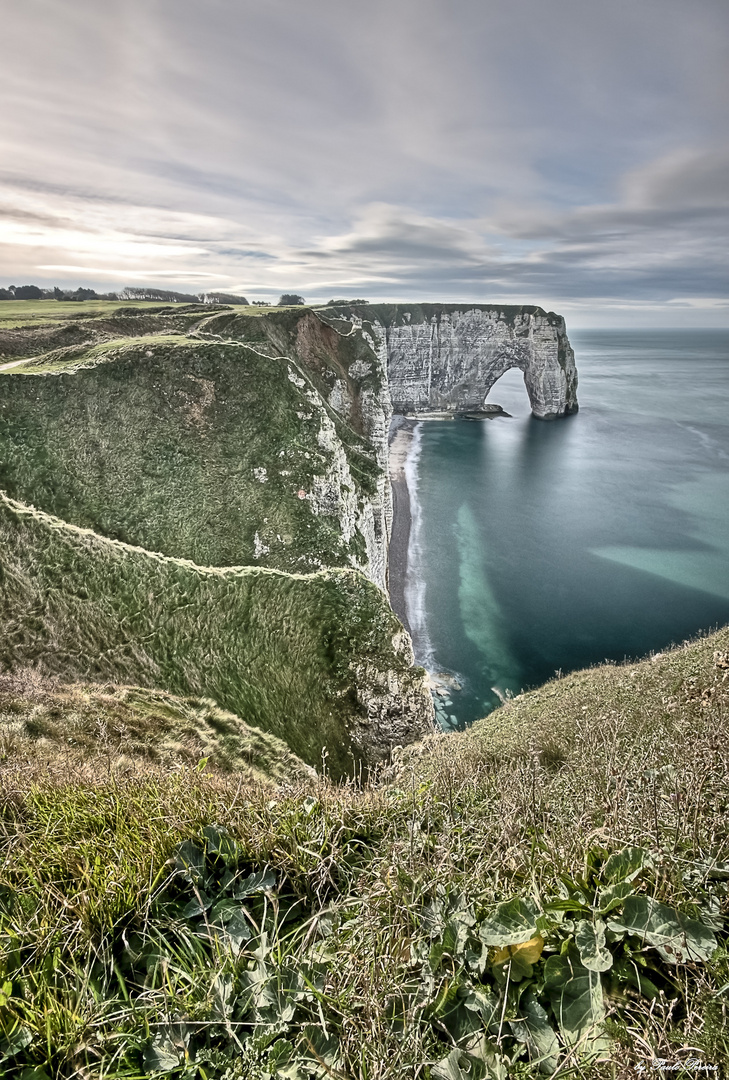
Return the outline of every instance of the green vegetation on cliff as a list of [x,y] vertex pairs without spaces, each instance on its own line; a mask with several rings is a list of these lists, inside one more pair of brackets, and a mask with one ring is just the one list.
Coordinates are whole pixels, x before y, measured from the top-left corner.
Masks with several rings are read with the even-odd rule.
[[[379,487],[382,463],[368,438],[386,416],[377,409],[383,375],[367,334],[379,309],[312,311],[76,304],[15,313],[10,301],[0,343],[6,368],[0,374],[0,588],[0,1078],[90,1080],[167,1076],[177,1080],[472,1080],[571,1076],[615,1080],[664,1058],[678,1077],[729,1069],[727,917],[729,913],[729,630],[640,663],[574,674],[510,701],[471,730],[396,748],[426,730],[429,702],[400,626],[381,591],[348,563],[362,545],[344,524]],[[395,758],[378,778],[358,767],[388,757]]]
[[0,671],[32,663],[62,678],[131,683],[183,695],[204,695],[250,724],[280,737],[308,763],[321,767],[323,751],[335,776],[381,761],[392,745],[427,732],[432,710],[424,680],[384,594],[353,566],[383,577],[386,526],[383,461],[386,416],[377,402],[382,377],[377,358],[360,334],[343,338],[308,311],[225,310],[203,305],[102,307],[73,303],[73,319],[62,307],[29,313],[23,326],[0,326],[0,347],[10,359],[0,370]]
[[254,568],[225,569],[201,567],[105,539],[7,499],[0,493],[0,665],[7,670],[34,664],[59,677],[138,684],[179,694],[209,697],[247,722],[281,737],[294,753],[310,764],[320,766],[322,749],[326,746],[333,775],[350,771],[362,756],[357,725],[366,725],[368,703],[378,697],[377,687],[396,679],[404,694],[420,685],[421,671],[411,667],[407,648],[392,643],[401,640],[401,628],[382,591],[355,570],[326,570],[307,577]]
[[[0,373],[0,486],[10,496],[105,536],[207,566],[262,565],[304,573],[365,558],[362,537],[342,534],[337,482],[360,486],[360,499],[371,492],[377,468],[368,445],[323,404],[298,364],[281,356],[264,356],[243,345],[157,335],[59,349]],[[320,512],[316,501],[320,489],[330,496],[333,506]],[[338,443],[346,456],[339,464],[335,454]]]
[[7,1076],[85,1078],[167,1076],[179,1080],[310,1080],[315,1077],[446,1080],[550,1076],[610,1080],[669,1063],[675,1076],[723,1075],[729,1065],[727,916],[729,912],[729,634],[728,630],[652,660],[576,673],[509,702],[467,733],[437,736],[405,752],[379,784],[336,786],[321,778],[276,793],[209,768],[83,771],[79,760],[37,760],[23,748],[6,750],[0,782],[4,808],[0,935],[3,947],[0,1060]]
[[26,667],[0,677],[0,758],[6,768],[20,761],[33,761],[33,769],[58,774],[63,769],[77,780],[82,776],[93,782],[103,775],[138,775],[186,767],[235,774],[236,780],[246,785],[303,781],[314,772],[294,755],[280,739],[243,723],[237,716],[219,708],[209,699],[183,698],[145,687],[90,683],[65,684],[56,679],[41,676],[37,668]]

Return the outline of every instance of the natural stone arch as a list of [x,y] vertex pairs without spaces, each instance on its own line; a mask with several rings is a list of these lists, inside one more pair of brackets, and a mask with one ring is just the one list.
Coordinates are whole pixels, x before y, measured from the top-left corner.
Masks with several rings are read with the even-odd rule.
[[518,368],[522,371],[533,414],[543,420],[564,416],[577,410],[577,375],[573,354],[561,317],[534,307],[499,307],[448,305],[397,305],[383,310],[390,391],[394,411],[410,413],[441,411],[456,414],[480,410],[492,386],[508,369]]
[[505,407],[503,398],[511,399],[513,404],[518,404],[522,407],[528,404],[533,405],[526,385],[524,369],[516,366],[506,368],[496,376],[487,391],[481,408],[487,411],[493,411],[495,406]]

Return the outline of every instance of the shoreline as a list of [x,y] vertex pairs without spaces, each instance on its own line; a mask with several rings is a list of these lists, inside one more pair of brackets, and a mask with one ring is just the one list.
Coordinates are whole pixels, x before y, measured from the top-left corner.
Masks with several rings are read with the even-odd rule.
[[388,593],[393,610],[411,635],[411,629],[407,615],[405,594],[408,566],[408,552],[412,518],[405,466],[412,442],[417,420],[398,415],[394,417],[390,427],[388,464],[393,500],[393,517],[388,556]]

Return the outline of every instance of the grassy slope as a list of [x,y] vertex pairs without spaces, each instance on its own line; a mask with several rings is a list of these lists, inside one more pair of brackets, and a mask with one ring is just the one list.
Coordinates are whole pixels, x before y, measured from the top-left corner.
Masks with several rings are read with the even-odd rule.
[[307,780],[312,772],[279,738],[244,724],[238,717],[217,707],[211,700],[181,697],[141,687],[95,684],[66,684],[39,676],[37,669],[27,668],[0,677],[0,759],[7,770],[20,763],[32,761],[35,771],[89,780],[114,773],[128,776],[160,769],[204,766],[209,770],[233,775],[246,786],[274,782]]
[[406,657],[391,644],[400,627],[381,591],[356,571],[326,571],[307,577],[251,568],[235,570],[206,569],[106,540],[7,500],[0,494],[0,661],[7,669],[40,662],[46,671],[63,676],[155,686],[177,694],[209,697],[247,722],[282,737],[294,752],[310,764],[320,764],[322,746],[328,746],[331,771],[337,775],[352,767],[349,725],[363,712],[352,665],[370,664],[370,677],[387,679],[387,672],[397,673],[405,687],[418,682],[419,669],[409,669]]
[[[261,565],[301,572],[350,563],[350,556],[363,556],[361,537],[344,543],[336,517],[313,513],[310,502],[296,493],[311,493],[314,476],[326,474],[332,455],[318,443],[323,405],[310,402],[311,385],[297,386],[289,377],[292,365],[280,356],[264,357],[240,344],[208,342],[159,335],[139,340],[119,339],[95,346],[61,349],[0,374],[0,486],[12,497],[103,535],[208,566]],[[375,468],[366,443],[339,421],[336,425],[363,491],[370,488]]]
[[382,389],[382,377],[368,343],[361,334],[351,334],[351,324],[341,320],[340,333],[332,328],[326,310],[319,312],[327,321],[307,309],[293,308],[270,311],[261,319],[261,309],[241,309],[216,315],[205,321],[200,333],[226,337],[247,342],[262,350],[294,357],[304,366],[323,397],[327,399],[336,381],[345,385],[353,401],[349,424],[360,434],[364,433],[361,412],[361,395],[369,393],[378,396]]
[[[6,966],[15,997],[0,1015],[8,1026],[19,1016],[32,1039],[22,1058],[68,1078],[81,1066],[85,1076],[149,1073],[151,1038],[156,1031],[171,1055],[174,1077],[262,1079],[271,1037],[258,1044],[247,1021],[230,1034],[217,1004],[220,978],[230,978],[232,1017],[244,1017],[251,978],[260,979],[262,1015],[290,1016],[276,1029],[315,1066],[310,1047],[323,1023],[338,1047],[335,1075],[376,1080],[428,1077],[428,1067],[448,1056],[453,1044],[437,1014],[412,1004],[398,1023],[397,1001],[446,1002],[462,974],[457,938],[427,961],[434,940],[432,900],[455,903],[481,920],[493,905],[515,895],[542,902],[571,890],[575,895],[608,855],[632,843],[650,850],[655,865],[636,880],[633,890],[718,925],[729,913],[726,878],[729,855],[729,630],[652,661],[574,674],[509,703],[467,733],[437,736],[404,756],[389,782],[360,790],[317,783],[275,797],[249,790],[241,802],[234,780],[194,774],[127,778],[114,774],[66,787],[55,774],[40,778],[33,764],[2,777],[6,799],[4,879],[16,890],[1,930],[16,949]],[[709,963],[662,965],[653,949],[634,947],[632,964],[659,984],[655,1001],[604,976],[611,1044],[596,1063],[581,1061],[579,1050],[563,1051],[558,1076],[626,1078],[659,1056],[684,1080],[697,1073],[689,1061],[729,1069],[725,997],[729,968],[724,932],[721,949]],[[276,903],[267,907],[253,895],[245,904],[257,927],[265,922],[268,945],[255,934],[239,955],[204,948],[194,934],[200,917],[178,915],[190,890],[166,861],[176,845],[213,821],[227,828],[241,845],[242,873],[270,866],[276,875]],[[515,1063],[489,1075],[538,1077],[513,1035],[511,1004],[493,1028],[490,1045]],[[319,987],[315,996],[278,997],[277,985],[292,985],[290,968],[325,960],[323,968],[304,968]],[[189,1053],[199,1064],[183,1066],[169,1012],[185,1020]],[[165,979],[134,966],[134,954],[169,957]],[[111,970],[113,961],[128,973],[124,991],[137,1003],[133,1012]],[[55,949],[55,983],[43,976],[43,957]],[[483,980],[492,993],[505,992],[487,968]],[[93,981],[84,974],[96,957]],[[570,922],[559,933],[568,940]]]

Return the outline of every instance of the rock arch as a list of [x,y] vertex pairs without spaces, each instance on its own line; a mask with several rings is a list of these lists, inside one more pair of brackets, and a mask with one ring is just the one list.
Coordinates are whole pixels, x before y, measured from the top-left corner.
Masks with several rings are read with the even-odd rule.
[[558,418],[577,411],[577,375],[573,351],[567,338],[564,321],[560,316],[537,307],[500,307],[440,304],[436,305],[396,305],[384,311],[389,386],[394,411],[415,414],[434,411],[456,414],[480,410],[492,386],[508,369],[517,368],[522,371],[533,414],[542,419]]

